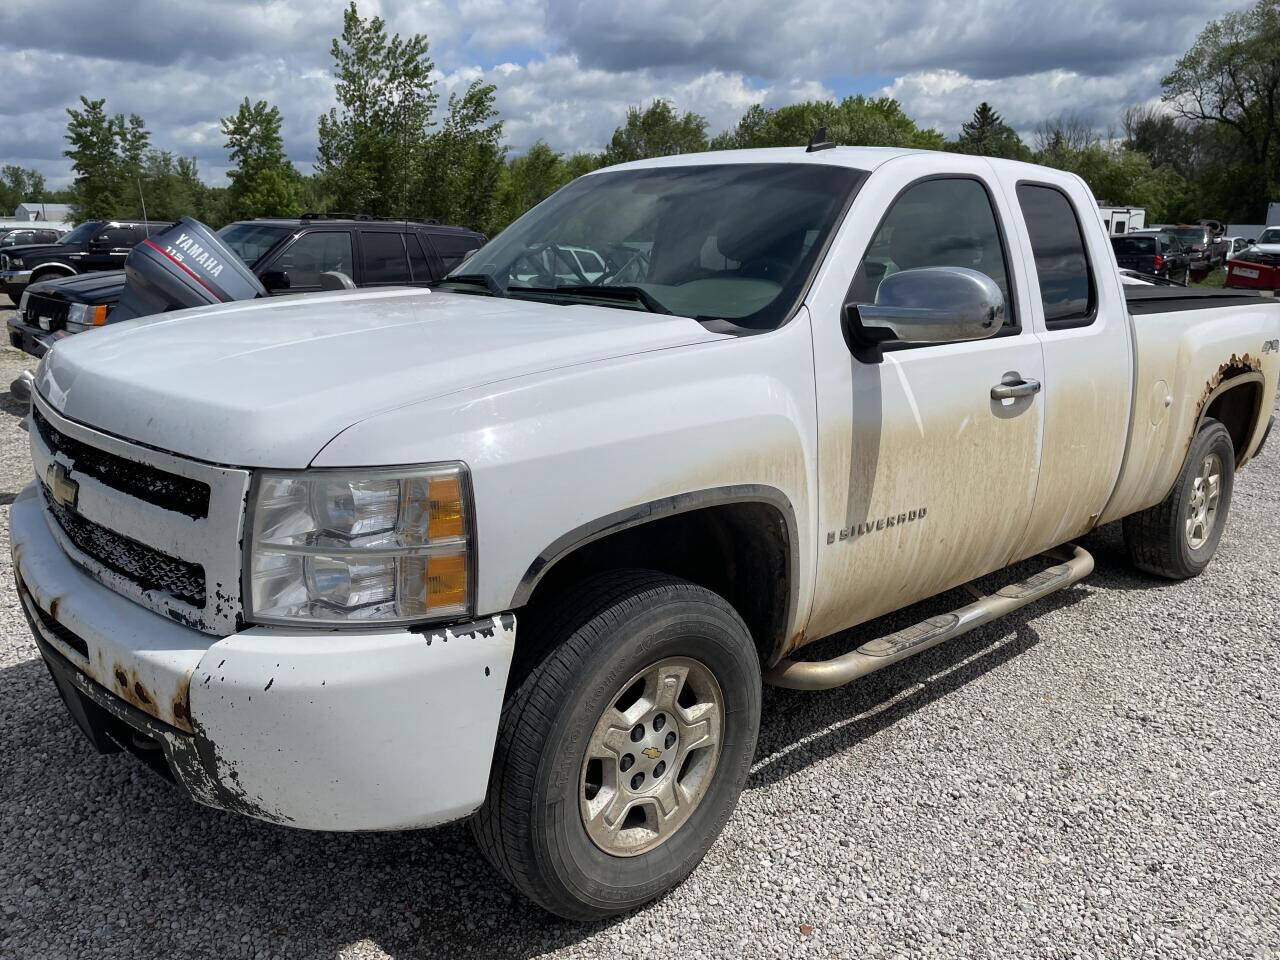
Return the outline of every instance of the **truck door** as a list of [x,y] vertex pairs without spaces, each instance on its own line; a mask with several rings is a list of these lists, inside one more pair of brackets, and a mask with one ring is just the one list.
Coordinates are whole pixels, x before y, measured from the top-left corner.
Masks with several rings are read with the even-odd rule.
[[[1087,229],[1084,215],[1093,202],[1084,188],[1067,177],[1056,183],[1018,180],[1011,175],[1003,187],[1017,204],[1016,228],[1031,256],[1032,323],[1043,346],[1045,370],[1042,396],[1045,420],[1040,480],[1031,521],[1018,554],[1027,556],[1075,538],[1092,528],[1112,491],[1120,470],[1129,429],[1132,375],[1132,350],[1124,295],[1105,246],[1111,242],[1096,229]],[[1163,391],[1150,402],[1161,403]]]
[[[948,156],[948,174],[939,177],[936,156],[915,155],[888,161],[869,179],[854,203],[811,301],[818,401],[820,478],[817,582],[808,635],[826,635],[958,585],[1007,564],[1022,541],[1034,501],[1040,457],[1043,403],[1037,388],[1043,375],[1041,347],[1029,325],[1023,266],[1007,228],[1011,212],[986,160]],[[845,345],[840,326],[840,304],[873,301],[881,279],[898,270],[929,266],[962,266],[988,274],[1003,292],[1007,312],[1003,330],[986,340],[890,347],[880,363],[859,361]],[[994,399],[993,388],[1022,383],[1026,394],[1015,399]]]

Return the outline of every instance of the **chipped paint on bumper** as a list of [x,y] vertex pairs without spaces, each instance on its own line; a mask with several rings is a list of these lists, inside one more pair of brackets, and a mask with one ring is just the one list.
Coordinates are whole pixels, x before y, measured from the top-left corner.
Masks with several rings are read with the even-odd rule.
[[[467,816],[483,802],[515,635],[515,619],[508,614],[448,628],[351,632],[255,628],[221,639],[198,633],[120,597],[72,565],[53,538],[31,487],[13,503],[10,540],[24,607],[42,653],[74,718],[101,750],[105,741],[82,719],[88,709],[120,731],[132,732],[158,746],[181,789],[200,803],[276,823],[323,830],[384,830],[423,827]],[[72,644],[82,637],[88,656]]]

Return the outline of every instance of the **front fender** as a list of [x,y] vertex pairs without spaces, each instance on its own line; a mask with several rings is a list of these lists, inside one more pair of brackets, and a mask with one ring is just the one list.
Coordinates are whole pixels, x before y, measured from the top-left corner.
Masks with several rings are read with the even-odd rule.
[[687,503],[701,492],[750,487],[775,491],[766,498],[786,501],[795,526],[793,603],[788,631],[793,632],[806,620],[812,592],[816,425],[811,340],[806,311],[777,331],[655,350],[507,380],[411,405],[359,423],[335,437],[313,462],[316,467],[463,460],[471,471],[476,508],[478,552],[477,613],[508,610],[529,592],[528,574],[552,548],[577,532],[659,502]]

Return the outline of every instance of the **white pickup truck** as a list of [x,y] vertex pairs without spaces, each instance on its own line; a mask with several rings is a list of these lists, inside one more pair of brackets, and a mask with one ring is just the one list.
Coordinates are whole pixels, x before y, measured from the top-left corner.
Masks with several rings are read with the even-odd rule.
[[[1270,424],[1280,366],[1280,303],[1230,292],[1122,285],[1093,197],[1078,177],[1032,165],[931,152],[844,147],[710,153],[625,164],[580,178],[529,212],[432,290],[347,291],[237,303],[150,316],[59,343],[38,367],[29,426],[36,479],[12,506],[13,569],[39,648],[74,719],[100,750],[128,749],[198,802],[281,824],[320,830],[400,830],[472,816],[479,845],[504,877],[539,904],[566,917],[595,918],[631,908],[669,889],[695,868],[732,812],[754,757],[763,682],[813,690],[842,684],[938,644],[1087,576],[1093,559],[1071,540],[1121,517],[1130,555],[1142,570],[1173,579],[1195,576],[1212,558],[1229,511],[1234,473],[1259,451]],[[1021,561],[1044,556],[1037,572],[924,621],[816,661],[805,645]],[[584,273],[580,251],[597,254],[607,271]]]

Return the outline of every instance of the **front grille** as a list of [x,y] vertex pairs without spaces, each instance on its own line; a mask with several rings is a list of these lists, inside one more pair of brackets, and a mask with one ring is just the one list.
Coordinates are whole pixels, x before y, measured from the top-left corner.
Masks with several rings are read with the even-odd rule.
[[160,470],[146,464],[126,459],[83,443],[57,431],[36,408],[33,418],[40,435],[51,451],[60,453],[71,460],[70,468],[88,475],[115,489],[149,503],[181,513],[194,519],[202,519],[208,516],[210,488],[206,483]]
[[91,559],[138,585],[141,589],[160,591],[194,607],[204,608],[206,600],[205,570],[200,565],[176,558],[110,530],[73,512],[54,500],[42,482],[41,487],[48,510],[73,545]]
[[33,293],[28,296],[24,320],[28,324],[52,331],[65,329],[70,306],[68,302],[61,299]]

